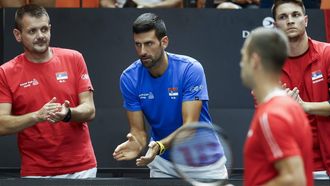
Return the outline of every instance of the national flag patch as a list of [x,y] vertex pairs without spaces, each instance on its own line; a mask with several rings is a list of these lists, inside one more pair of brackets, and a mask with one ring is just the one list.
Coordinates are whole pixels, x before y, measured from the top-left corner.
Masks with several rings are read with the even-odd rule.
[[316,71],[312,72],[312,75],[311,75],[313,83],[316,83],[323,80],[323,76],[321,70]]
[[68,73],[66,72],[60,72],[56,73],[56,79],[59,80],[64,80],[68,79]]
[[178,96],[179,95],[178,90],[178,88],[174,87],[172,88],[168,88],[169,97],[170,95],[171,97],[174,96]]

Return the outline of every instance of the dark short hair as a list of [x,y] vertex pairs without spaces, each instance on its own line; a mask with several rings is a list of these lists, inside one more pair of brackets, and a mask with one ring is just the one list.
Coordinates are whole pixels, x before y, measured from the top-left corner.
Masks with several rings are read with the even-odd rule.
[[276,17],[277,9],[280,5],[287,3],[292,3],[297,5],[301,7],[304,15],[305,13],[306,15],[306,12],[304,4],[302,0],[274,0],[274,3],[271,10],[272,12],[273,17],[276,21]]
[[166,31],[166,27],[164,22],[160,17],[155,14],[151,13],[145,13],[141,15],[134,21],[133,26],[133,33],[137,34],[140,33],[149,32],[147,31],[155,30],[156,34],[156,37],[160,40],[165,36],[167,35]]
[[276,28],[266,28],[260,27],[253,30],[250,34],[247,39],[249,40],[246,47],[246,51],[249,58],[253,53],[257,53],[261,58],[262,64],[267,71],[272,72],[276,72],[276,73],[280,72],[285,61],[288,56],[288,52],[289,48],[288,45],[288,40],[285,34],[280,30]]
[[[41,6],[33,4],[28,4],[23,6],[19,8],[18,8],[15,14],[15,28],[19,30],[23,29],[22,28],[22,20],[24,16],[24,15],[28,15],[34,17],[39,18],[43,16],[47,16],[49,19],[49,16],[46,10],[46,9]],[[49,20],[50,22],[50,19]]]

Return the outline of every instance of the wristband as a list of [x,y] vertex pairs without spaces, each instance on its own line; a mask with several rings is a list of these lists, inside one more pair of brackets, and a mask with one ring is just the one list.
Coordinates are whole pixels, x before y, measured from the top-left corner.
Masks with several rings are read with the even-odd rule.
[[71,119],[71,110],[72,109],[68,108],[68,111],[66,115],[63,119],[62,121],[65,122],[69,122]]
[[165,151],[166,149],[164,145],[164,144],[159,141],[156,141],[156,142],[158,145],[159,146],[159,150],[158,155],[162,155]]

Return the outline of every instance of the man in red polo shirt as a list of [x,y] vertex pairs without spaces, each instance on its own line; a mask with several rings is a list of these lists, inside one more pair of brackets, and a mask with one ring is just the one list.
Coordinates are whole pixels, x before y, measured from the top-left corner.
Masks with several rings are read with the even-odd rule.
[[268,185],[313,186],[312,167],[312,139],[311,130],[306,116],[300,105],[287,95],[279,83],[281,69],[287,56],[288,50],[288,42],[286,37],[281,30],[275,29],[258,28],[252,32],[246,40],[241,51],[242,57],[240,64],[241,68],[241,78],[244,85],[254,90],[254,94],[259,104],[251,123],[250,127],[244,147],[244,186]]
[[78,51],[60,48],[49,47],[51,26],[49,16],[45,9],[37,5],[30,4],[17,9],[15,16],[16,25],[13,31],[16,41],[22,44],[24,52],[6,63],[0,66],[0,135],[5,135],[18,133],[18,144],[21,157],[21,176],[32,178],[92,178],[96,177],[96,160],[91,141],[87,122],[95,117],[95,108],[93,98],[93,89],[83,57]]

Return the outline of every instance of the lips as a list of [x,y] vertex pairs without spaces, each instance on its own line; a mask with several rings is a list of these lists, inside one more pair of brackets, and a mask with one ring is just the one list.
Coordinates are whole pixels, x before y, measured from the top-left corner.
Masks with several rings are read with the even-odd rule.
[[149,58],[144,58],[146,59],[141,59],[141,60],[143,64],[147,64],[151,62],[152,60]]
[[139,59],[141,59],[141,61],[147,61],[151,60],[151,57],[147,56],[143,56]]
[[291,27],[293,28],[288,28],[287,31],[297,30],[297,28]]
[[39,43],[34,43],[34,45],[38,45],[41,46],[46,44],[46,42],[37,42]]

